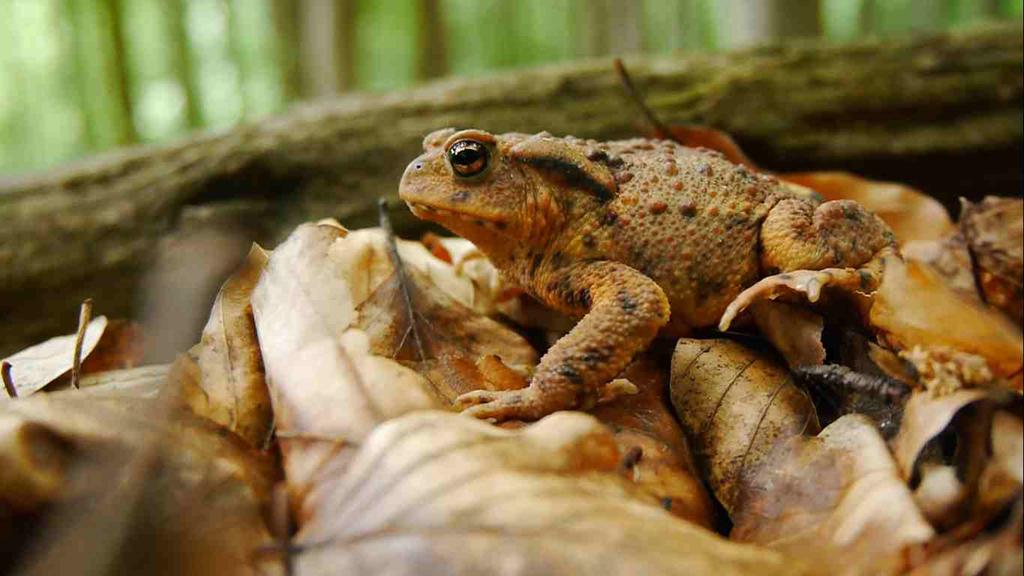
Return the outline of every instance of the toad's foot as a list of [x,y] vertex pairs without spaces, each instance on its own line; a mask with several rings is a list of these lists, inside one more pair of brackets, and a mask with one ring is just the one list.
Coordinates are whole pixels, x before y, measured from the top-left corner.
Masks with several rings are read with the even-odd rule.
[[536,420],[554,411],[573,408],[559,398],[547,398],[537,393],[535,387],[516,390],[477,390],[460,395],[455,401],[455,407],[470,416],[481,419],[499,421],[515,419],[520,420]]
[[871,291],[877,286],[877,279],[871,270],[851,268],[827,268],[822,270],[798,270],[766,277],[746,289],[733,300],[722,315],[719,325],[719,331],[726,331],[737,316],[756,301],[765,300],[773,300],[781,295],[795,292],[804,294],[809,302],[814,303],[819,300],[822,288],[826,286],[852,290]]
[[562,396],[546,396],[533,387],[514,390],[477,390],[463,394],[456,399],[455,407],[462,410],[464,414],[481,419],[489,419],[500,421],[515,419],[520,420],[536,420],[555,411],[578,408],[589,409],[595,403],[607,403],[627,394],[636,394],[638,390],[628,379],[617,378],[600,387],[596,399],[583,403],[588,405],[578,406],[568,401]]

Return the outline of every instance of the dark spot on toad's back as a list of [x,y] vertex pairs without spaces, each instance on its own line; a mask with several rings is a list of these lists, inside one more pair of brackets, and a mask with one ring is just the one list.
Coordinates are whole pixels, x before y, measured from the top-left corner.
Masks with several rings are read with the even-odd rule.
[[632,313],[636,310],[638,306],[635,300],[628,294],[624,292],[620,292],[618,295],[618,300],[621,308],[624,312],[628,313]]
[[580,361],[589,366],[594,366],[599,365],[607,361],[609,357],[609,353],[604,350],[591,348],[584,352],[580,357]]

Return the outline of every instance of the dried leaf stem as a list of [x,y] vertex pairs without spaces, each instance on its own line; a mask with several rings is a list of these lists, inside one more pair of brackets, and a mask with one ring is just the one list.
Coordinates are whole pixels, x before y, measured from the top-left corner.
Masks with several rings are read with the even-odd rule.
[[11,371],[12,367],[11,363],[5,360],[0,363],[0,379],[2,379],[5,390],[10,398],[17,398],[18,394],[11,375]]
[[380,225],[384,229],[388,245],[388,250],[398,281],[404,303],[409,329],[416,345],[420,362],[427,358],[420,334],[417,327],[410,288],[410,283],[403,262],[398,253],[396,238],[387,211],[387,199],[381,198],[378,203]]
[[92,309],[92,299],[85,299],[81,306],[77,332],[75,340],[71,378],[71,386],[75,389],[79,388],[81,373],[81,359],[83,343],[87,327],[91,319]]
[[633,83],[631,78],[622,61],[621,58],[615,58],[613,65],[628,98],[636,107],[641,114],[645,119],[658,138],[670,138],[671,133],[667,126],[661,121],[647,105]]

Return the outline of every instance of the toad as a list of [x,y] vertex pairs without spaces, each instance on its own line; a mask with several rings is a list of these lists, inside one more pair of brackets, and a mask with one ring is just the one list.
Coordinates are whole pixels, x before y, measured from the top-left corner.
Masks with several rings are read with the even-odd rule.
[[469,414],[481,418],[534,420],[561,409],[585,409],[628,390],[631,384],[615,378],[657,335],[681,336],[697,328],[716,326],[724,332],[736,316],[753,302],[795,292],[815,302],[824,286],[871,292],[879,285],[884,255],[894,250],[894,236],[883,221],[852,200],[822,202],[796,191],[772,176],[757,174],[710,150],[685,147],[671,141],[640,139],[606,142],[543,134],[492,134],[484,131],[443,129],[426,136],[423,153],[407,167],[400,183],[400,195],[417,217],[436,222],[477,245],[509,281],[554,309],[580,318],[574,328],[555,343],[542,358],[527,388],[501,391],[478,390],[460,396],[456,403]]

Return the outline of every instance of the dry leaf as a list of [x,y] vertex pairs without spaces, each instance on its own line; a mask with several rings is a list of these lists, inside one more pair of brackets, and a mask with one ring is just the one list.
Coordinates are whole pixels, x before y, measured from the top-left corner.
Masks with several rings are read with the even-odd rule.
[[1024,484],[1024,424],[1020,416],[1001,409],[993,415],[990,438],[991,456],[979,478],[978,487],[978,500],[975,504],[976,514],[985,516],[998,514],[1009,503],[1020,498]]
[[[11,377],[19,397],[28,397],[70,371],[72,367],[76,335],[72,335],[55,337],[5,358],[11,365]],[[105,316],[99,316],[92,319],[86,328],[82,343],[81,355],[85,359],[96,347],[109,322]]]
[[967,488],[957,476],[956,466],[928,464],[921,467],[921,479],[917,487],[914,491],[914,500],[923,515],[930,524],[939,528],[948,528],[954,525],[956,521],[960,519],[960,512],[970,494]]
[[356,310],[390,274],[390,264],[385,254],[375,247],[380,232],[365,231],[347,234],[345,230],[332,224],[306,224],[298,227],[285,242],[275,249],[252,296],[252,306],[275,417],[277,437],[280,444],[291,497],[300,523],[310,512],[306,509],[305,493],[318,474],[339,453],[349,457],[353,449],[378,423],[412,410],[441,406],[440,399],[431,396],[429,383],[416,372],[393,361],[370,354],[371,343],[366,333],[354,327],[359,318]]
[[409,269],[391,274],[358,309],[359,317],[356,327],[365,331],[370,339],[372,354],[396,360],[413,369],[426,378],[437,395],[451,404],[459,395],[473,390],[506,388],[502,373],[496,374],[492,381],[477,367],[480,359],[496,359],[501,366],[512,369],[522,380],[537,362],[536,353],[523,337],[488,317],[478,314],[446,295],[417,270]]
[[623,473],[645,491],[653,496],[668,510],[677,516],[706,527],[712,527],[714,513],[709,496],[702,483],[684,432],[671,412],[668,396],[667,358],[649,351],[637,356],[621,375],[636,386],[638,393],[621,397],[614,402],[598,405],[590,413],[615,431],[615,440],[624,459]]
[[935,532],[920,514],[882,438],[868,419],[858,415],[847,415],[835,421],[814,437],[793,437],[782,443],[774,453],[744,479],[731,537],[741,541],[755,543],[815,560],[826,574],[867,574],[896,573],[902,566],[901,552],[909,546],[927,542]]
[[1016,576],[1022,573],[1024,566],[1021,543],[1022,537],[1022,502],[1018,500],[1004,525],[984,533],[972,532],[964,537],[956,539],[935,551],[926,550],[920,564],[908,573],[914,576],[958,576],[983,574],[997,576]]
[[166,399],[93,388],[91,392],[63,391],[0,404],[0,502],[18,504],[19,515],[13,520],[24,527],[36,526],[31,556],[22,557],[23,574],[71,573],[82,574],[119,573],[197,573],[256,574],[252,552],[270,542],[261,514],[276,474],[271,459],[248,449],[242,442],[207,421],[168,406]]
[[965,240],[959,232],[940,240],[916,241],[901,245],[901,252],[905,259],[928,265],[946,284],[958,294],[968,299],[981,300],[975,280],[972,259]]
[[[887,259],[885,274],[870,311],[870,323],[891,347],[908,352],[918,348],[925,356],[918,368],[928,361],[928,354],[947,355],[975,355],[984,359],[994,376],[1009,381],[1009,385],[1019,390],[1021,386],[1021,371],[1024,360],[1024,342],[1019,328],[1001,314],[978,303],[961,297],[945,284],[939,276],[925,265],[911,261],[905,263],[895,258]],[[971,376],[961,370],[954,377],[967,378]]]
[[680,339],[672,359],[671,392],[672,403],[693,443],[693,447],[706,471],[706,477],[717,498],[730,513],[736,510],[739,487],[745,476],[766,458],[777,444],[791,437],[818,431],[818,423],[813,404],[805,393],[794,384],[787,370],[769,356],[729,340],[704,340]]
[[81,383],[80,394],[96,395],[115,395],[145,398],[156,398],[167,381],[170,373],[170,366],[165,364],[158,364],[120,370],[107,371],[83,376]]
[[469,284],[457,279],[450,266],[436,259],[418,243],[400,242],[397,246],[405,275],[396,273],[384,231],[373,229],[348,233],[334,225],[303,225],[274,252],[252,298],[257,327],[293,502],[300,511],[300,521],[312,512],[306,500],[307,489],[324,465],[337,465],[345,458],[333,458],[337,451],[347,455],[377,423],[415,409],[445,406],[462,391],[483,387],[484,378],[475,364],[480,358],[499,353],[505,363],[524,370],[536,363],[536,354],[520,336],[463,305],[470,302]]
[[383,424],[371,434],[345,473],[337,476],[322,475],[316,489],[319,505],[293,540],[294,560],[298,574],[622,574],[799,574],[807,571],[798,561],[763,550],[727,542],[711,532],[677,520],[646,498],[614,471],[620,458],[611,434],[592,417],[572,412],[557,413],[523,429],[509,431],[451,413],[429,412],[404,416]]
[[1024,289],[1021,284],[1024,273],[1024,201],[1020,198],[1001,198],[989,196],[977,205],[964,201],[960,222],[960,228],[974,257],[975,271],[979,286],[987,302],[1003,310],[1020,325],[1024,322]]
[[142,363],[144,339],[141,327],[138,323],[132,321],[120,319],[109,320],[97,345],[87,357],[83,358],[81,369],[83,377],[88,374],[133,368]]
[[821,341],[824,322],[821,316],[806,308],[780,301],[762,300],[754,303],[751,307],[751,312],[759,331],[786,360],[788,365],[792,368],[811,365],[820,365],[824,363],[826,353]]
[[892,448],[896,462],[904,479],[910,480],[913,474],[915,465],[922,450],[929,441],[947,428],[955,415],[966,406],[990,398],[988,391],[980,389],[963,389],[944,396],[936,397],[921,391],[914,393],[905,406],[900,430],[892,441]]
[[253,245],[242,267],[221,286],[200,341],[190,353],[196,357],[201,376],[197,387],[182,389],[182,397],[197,414],[208,418],[237,434],[254,447],[262,446],[270,431],[272,415],[250,301],[251,294],[265,267],[269,256],[259,246]]

